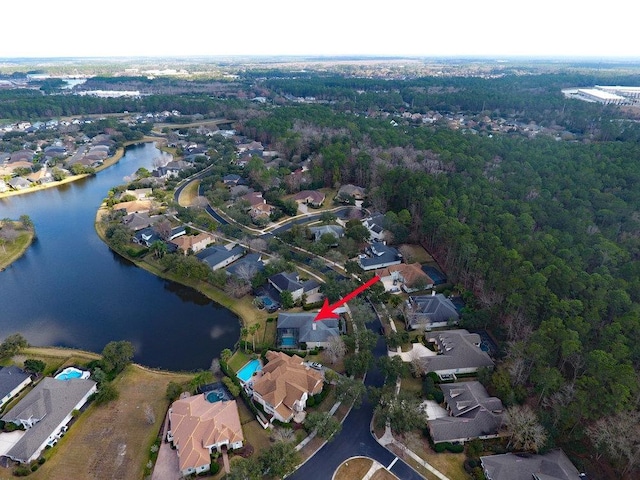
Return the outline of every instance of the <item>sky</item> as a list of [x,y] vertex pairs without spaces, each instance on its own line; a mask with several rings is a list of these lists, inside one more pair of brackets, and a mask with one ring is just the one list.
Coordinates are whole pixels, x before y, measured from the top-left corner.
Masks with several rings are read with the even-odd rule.
[[605,2],[586,2],[582,0],[539,0],[527,2],[511,0],[223,0],[4,0],[0,12],[2,18],[0,58],[31,57],[179,56],[301,55],[308,56],[398,56],[579,57],[600,58],[627,57],[640,58],[640,43],[637,39],[637,17],[640,7],[631,0],[609,0]]

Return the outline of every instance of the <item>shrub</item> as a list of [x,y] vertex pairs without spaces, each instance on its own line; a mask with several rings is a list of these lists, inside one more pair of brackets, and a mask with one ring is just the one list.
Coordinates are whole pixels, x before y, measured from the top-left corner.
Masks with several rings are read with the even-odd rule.
[[212,462],[210,468],[210,474],[213,475],[217,474],[218,473],[220,469],[220,465],[216,462]]
[[312,396],[310,396],[307,400],[306,404],[308,408],[309,407],[314,407],[316,404],[315,398]]
[[20,465],[13,471],[13,475],[16,476],[21,477],[30,475],[31,471],[28,467],[21,465]]

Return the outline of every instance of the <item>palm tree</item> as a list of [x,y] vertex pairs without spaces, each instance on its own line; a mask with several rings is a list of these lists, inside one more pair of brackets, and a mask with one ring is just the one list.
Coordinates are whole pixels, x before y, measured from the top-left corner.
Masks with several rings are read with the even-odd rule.
[[167,246],[165,242],[161,240],[157,240],[152,243],[150,247],[150,251],[153,252],[157,259],[158,258],[162,258],[167,251]]

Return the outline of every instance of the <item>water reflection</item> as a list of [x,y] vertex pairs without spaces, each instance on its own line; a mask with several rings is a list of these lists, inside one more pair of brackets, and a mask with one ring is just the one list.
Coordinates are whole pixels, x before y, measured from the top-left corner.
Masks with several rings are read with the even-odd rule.
[[129,148],[119,163],[92,177],[60,187],[0,200],[0,217],[18,218],[21,214],[28,214],[35,224],[38,238],[25,255],[0,275],[0,338],[19,331],[34,345],[55,345],[78,348],[99,352],[111,340],[130,340],[136,347],[136,361],[149,366],[180,370],[193,370],[209,367],[212,359],[223,349],[232,347],[239,337],[239,322],[234,314],[191,289],[156,277],[109,250],[98,238],[94,228],[96,210],[111,188],[122,183],[122,178],[142,167],[151,169],[154,158],[163,155],[152,143]]

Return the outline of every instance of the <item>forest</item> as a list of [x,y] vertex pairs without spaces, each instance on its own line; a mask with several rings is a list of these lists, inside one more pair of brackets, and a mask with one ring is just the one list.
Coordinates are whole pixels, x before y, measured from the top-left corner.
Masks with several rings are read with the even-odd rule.
[[[272,143],[296,158],[308,158],[314,187],[355,183],[368,189],[370,207],[393,216],[404,210],[411,213],[411,227],[397,233],[399,241],[409,240],[424,245],[439,261],[452,280],[466,293],[468,308],[464,316],[465,327],[490,329],[502,342],[501,359],[489,382],[492,391],[508,405],[527,403],[535,406],[553,443],[571,447],[584,442],[607,456],[623,473],[638,463],[637,432],[620,436],[620,428],[639,407],[640,333],[640,197],[638,193],[640,144],[615,133],[616,142],[593,136],[589,141],[564,142],[547,136],[531,139],[510,135],[469,135],[438,126],[399,129],[379,120],[348,115],[325,106],[303,105],[272,110],[267,115],[244,122],[243,132]],[[597,120],[637,135],[636,124],[614,121],[615,110],[589,103]],[[566,100],[565,115],[584,109],[576,100]],[[554,111],[554,103],[541,103],[537,108]]]

